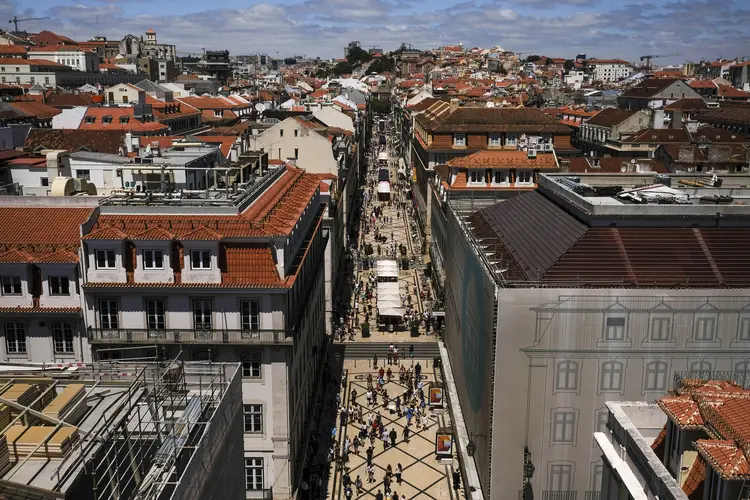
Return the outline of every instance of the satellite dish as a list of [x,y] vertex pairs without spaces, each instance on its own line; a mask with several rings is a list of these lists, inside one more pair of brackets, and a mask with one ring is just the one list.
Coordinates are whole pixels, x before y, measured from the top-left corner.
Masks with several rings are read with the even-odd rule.
[[630,160],[631,165],[632,164],[635,164],[636,162],[636,161],[634,158]]
[[261,103],[257,103],[255,106],[255,110],[259,113],[263,113],[266,109],[266,107],[265,105]]

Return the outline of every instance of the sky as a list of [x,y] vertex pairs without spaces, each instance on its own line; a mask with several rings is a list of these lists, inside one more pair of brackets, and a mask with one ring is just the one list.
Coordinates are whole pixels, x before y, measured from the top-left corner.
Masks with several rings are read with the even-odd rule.
[[48,29],[81,41],[98,35],[117,40],[128,34],[141,36],[149,28],[156,30],[159,43],[176,44],[179,56],[209,50],[228,49],[231,54],[265,53],[271,56],[343,57],[343,49],[350,41],[358,40],[364,48],[377,46],[387,51],[397,48],[402,42],[424,49],[461,43],[466,47],[494,47],[552,57],[574,58],[580,52],[596,58],[622,58],[633,62],[644,54],[684,54],[654,60],[655,64],[671,64],[723,57],[750,56],[750,3],[745,0],[694,0],[638,2],[603,0],[514,0],[510,1],[442,0],[267,0],[261,3],[244,0],[157,0],[44,0],[24,1],[0,0],[0,19],[10,19],[15,15],[26,17],[50,17],[44,20],[21,22],[19,28],[32,32]]

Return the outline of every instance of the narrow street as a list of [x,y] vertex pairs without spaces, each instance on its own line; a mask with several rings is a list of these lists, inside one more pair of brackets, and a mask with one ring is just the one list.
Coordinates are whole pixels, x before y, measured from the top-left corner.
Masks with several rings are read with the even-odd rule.
[[[451,446],[447,456],[438,459],[436,452],[436,433],[452,428],[450,413],[442,404],[442,396],[435,396],[437,404],[430,404],[430,388],[443,388],[442,372],[439,365],[438,330],[431,313],[431,303],[434,296],[430,281],[424,271],[421,236],[413,213],[408,173],[398,170],[399,160],[390,149],[391,144],[381,145],[380,136],[389,137],[387,128],[381,133],[376,119],[367,160],[358,235],[351,244],[352,261],[345,291],[340,295],[347,299],[337,307],[337,322],[329,352],[329,374],[321,401],[323,406],[316,436],[315,483],[322,479],[321,486],[310,485],[311,497],[319,499],[458,499],[463,493],[453,489],[452,476],[458,465]],[[381,168],[387,169],[387,185]]]

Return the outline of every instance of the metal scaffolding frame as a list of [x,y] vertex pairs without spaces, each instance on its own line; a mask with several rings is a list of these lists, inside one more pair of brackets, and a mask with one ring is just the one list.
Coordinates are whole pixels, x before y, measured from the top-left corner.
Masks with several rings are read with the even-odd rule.
[[[0,475],[0,494],[12,499],[42,499],[65,498],[78,481],[85,480],[90,493],[86,498],[101,500],[129,498],[143,500],[170,498],[197,448],[201,445],[205,429],[228,388],[231,377],[226,363],[181,361],[179,357],[167,362],[116,362],[97,363],[69,375],[68,379],[46,378],[43,369],[25,376],[0,377],[0,402],[17,410],[19,414],[0,432],[2,436],[14,425],[42,421],[55,431]],[[48,393],[69,383],[85,384],[88,410],[77,425],[42,414],[40,403]],[[36,472],[20,473],[35,453],[46,444],[59,428],[79,426],[79,437],[62,459],[50,460]],[[38,384],[45,385],[36,399],[27,406],[3,399],[2,393],[14,383]]]

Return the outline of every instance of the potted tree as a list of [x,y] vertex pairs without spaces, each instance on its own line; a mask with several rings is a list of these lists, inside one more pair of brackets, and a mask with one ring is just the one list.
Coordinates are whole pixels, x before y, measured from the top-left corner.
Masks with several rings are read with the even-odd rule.
[[415,320],[412,320],[410,328],[410,333],[411,337],[418,337],[419,335],[419,322]]
[[361,329],[361,333],[363,338],[367,338],[370,337],[370,326],[368,322],[364,322],[366,323],[363,323]]

